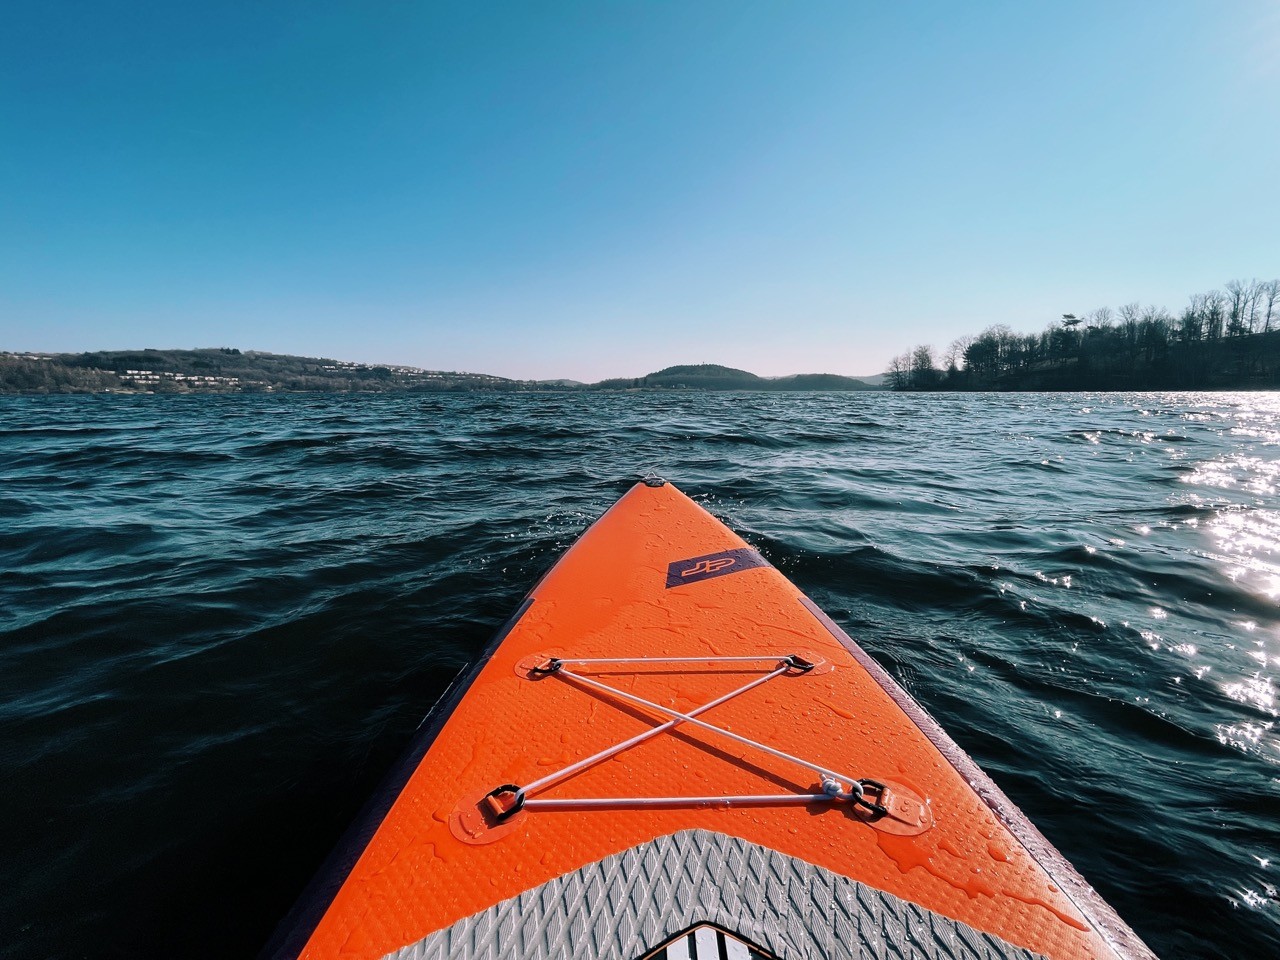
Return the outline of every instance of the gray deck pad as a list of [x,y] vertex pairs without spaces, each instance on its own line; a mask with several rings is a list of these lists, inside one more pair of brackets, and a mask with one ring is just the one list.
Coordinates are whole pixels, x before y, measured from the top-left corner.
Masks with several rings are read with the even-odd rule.
[[698,923],[712,923],[784,960],[1036,960],[1038,955],[904,900],[803,861],[734,837],[704,830],[691,830],[659,838],[552,880],[388,955],[398,960],[637,960]]

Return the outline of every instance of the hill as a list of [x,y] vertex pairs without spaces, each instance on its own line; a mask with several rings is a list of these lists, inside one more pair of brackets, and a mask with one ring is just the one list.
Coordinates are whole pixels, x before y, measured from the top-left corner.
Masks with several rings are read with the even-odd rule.
[[877,389],[875,386],[862,380],[833,374],[799,374],[790,376],[770,379],[768,389],[788,391],[856,391]]
[[713,364],[671,366],[650,374],[646,378],[647,386],[674,389],[758,390],[767,388],[765,379],[747,371]]
[[886,388],[886,382],[887,376],[884,372],[870,375],[857,375],[853,378],[875,388]]
[[591,389],[603,390],[632,389],[738,391],[850,391],[874,389],[861,381],[832,374],[802,374],[773,378],[764,378],[744,370],[713,364],[671,366],[639,378],[607,380],[591,385]]

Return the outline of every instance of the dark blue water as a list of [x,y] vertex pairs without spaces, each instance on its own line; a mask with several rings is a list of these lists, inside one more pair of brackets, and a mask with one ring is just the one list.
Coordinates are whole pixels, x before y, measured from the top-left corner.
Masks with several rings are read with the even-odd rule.
[[0,398],[0,930],[0,957],[251,957],[394,759],[427,709],[550,562],[644,470],[657,468],[750,540],[880,660],[939,720],[1151,945],[1166,958],[1280,956],[1280,751],[1276,681],[1280,667],[1280,395],[562,395],[543,396],[371,397]]

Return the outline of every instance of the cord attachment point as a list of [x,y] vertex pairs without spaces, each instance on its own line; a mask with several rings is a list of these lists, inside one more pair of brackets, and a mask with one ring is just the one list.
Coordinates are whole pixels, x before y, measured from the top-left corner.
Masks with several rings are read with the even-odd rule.
[[538,680],[551,676],[564,667],[562,651],[551,650],[523,656],[514,665],[514,671],[521,679],[530,680]]
[[448,825],[453,836],[460,841],[472,845],[482,845],[494,842],[521,828],[523,817],[517,816],[524,808],[524,789],[514,784],[504,784],[489,791],[470,794],[462,798],[448,818]]
[[[504,784],[495,788],[485,795],[482,805],[486,814],[497,824],[505,823],[523,809],[525,802],[525,791],[516,784]],[[509,803],[502,798],[508,796],[512,798]]]
[[[864,778],[856,782],[860,792],[854,799],[854,803],[865,808],[877,817],[889,816],[889,809],[880,802],[888,796],[888,788],[881,782],[868,778]],[[867,799],[869,792],[875,798],[871,800]]]
[[799,673],[807,673],[813,670],[817,664],[806,659],[796,654],[792,654],[785,657],[780,661],[780,665],[783,665]]
[[929,801],[911,787],[896,781],[879,781],[863,777],[852,786],[857,793],[853,795],[850,810],[853,815],[879,831],[900,836],[912,836],[922,834],[934,826],[934,819]]
[[794,651],[779,662],[779,666],[784,666],[788,668],[787,677],[799,677],[803,676],[813,678],[832,673],[835,669],[835,665],[826,657],[819,652],[811,649],[803,648]]

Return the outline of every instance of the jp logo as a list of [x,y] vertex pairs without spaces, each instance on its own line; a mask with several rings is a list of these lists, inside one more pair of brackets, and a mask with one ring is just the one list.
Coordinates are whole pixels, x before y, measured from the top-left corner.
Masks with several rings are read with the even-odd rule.
[[688,577],[696,575],[711,575],[737,564],[737,559],[732,557],[721,557],[717,558],[700,560],[693,566],[680,572],[680,577]]
[[768,565],[766,561],[752,548],[737,548],[716,553],[684,559],[669,564],[667,571],[666,587],[669,588],[698,582]]

